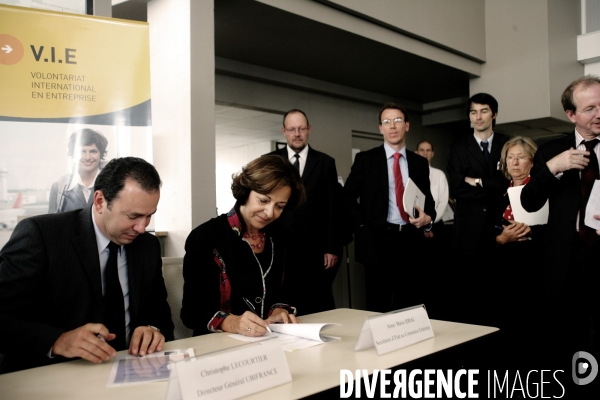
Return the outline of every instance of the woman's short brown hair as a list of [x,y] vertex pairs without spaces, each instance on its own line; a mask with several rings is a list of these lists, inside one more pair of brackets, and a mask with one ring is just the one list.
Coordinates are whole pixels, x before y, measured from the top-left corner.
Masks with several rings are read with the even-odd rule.
[[278,155],[264,155],[247,164],[239,174],[233,176],[233,181],[231,186],[232,192],[234,197],[240,205],[244,205],[252,191],[265,195],[277,189],[287,186],[291,187],[291,193],[286,206],[287,209],[294,209],[305,202],[306,197],[304,187],[298,171],[288,160]]
[[510,148],[514,146],[518,146],[522,153],[533,162],[534,157],[537,150],[537,146],[533,140],[527,137],[520,136],[516,136],[508,140],[504,145],[501,151],[500,170],[507,179],[511,180],[513,178],[509,173],[506,160],[507,154]]

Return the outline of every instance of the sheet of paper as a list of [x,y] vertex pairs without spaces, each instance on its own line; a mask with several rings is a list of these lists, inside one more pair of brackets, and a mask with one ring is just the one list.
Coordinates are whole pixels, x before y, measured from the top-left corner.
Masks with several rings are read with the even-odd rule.
[[[272,341],[261,342],[260,344],[274,344],[280,346],[283,350],[288,352],[292,352],[312,347],[321,345],[325,343],[325,341],[320,341],[308,339],[296,336],[288,335],[280,333],[273,332],[271,335],[276,339]],[[341,338],[337,337],[327,336],[328,341],[340,340]]]
[[403,201],[404,208],[407,213],[411,217],[415,217],[415,213],[414,215],[413,212],[415,206],[419,206],[423,211],[425,206],[425,196],[421,190],[417,186],[412,179],[409,178],[404,190]]
[[584,223],[589,227],[597,230],[600,229],[600,220],[596,220],[593,216],[596,215],[600,215],[600,180],[596,180],[592,189],[588,202],[586,206],[585,218]]
[[185,350],[173,350],[158,352],[141,357],[133,356],[127,354],[119,355],[114,359],[107,386],[117,386],[121,385],[161,381],[169,379],[171,364],[186,359],[195,357],[193,347]]
[[523,223],[531,226],[547,224],[549,207],[547,200],[545,204],[541,209],[536,212],[530,213],[528,212],[522,207],[520,199],[524,185],[508,188],[508,194],[512,211],[515,221]]
[[228,336],[234,339],[243,341],[248,342],[257,342],[276,338],[267,332],[265,335],[257,337],[251,337],[239,334],[231,334]]
[[341,324],[329,323],[302,323],[300,324],[270,324],[269,326],[273,333],[280,333],[299,337],[316,341],[326,342],[336,340],[329,336],[323,335],[320,333],[335,326],[339,326]]

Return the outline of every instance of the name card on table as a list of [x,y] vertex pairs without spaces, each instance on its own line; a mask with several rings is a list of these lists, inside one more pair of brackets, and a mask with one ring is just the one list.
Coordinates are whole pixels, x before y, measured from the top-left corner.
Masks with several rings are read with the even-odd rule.
[[390,352],[430,338],[435,337],[426,311],[424,305],[419,305],[375,316],[367,317],[364,324],[356,346],[355,351],[361,350],[375,346],[378,355],[386,354]]
[[262,346],[256,345],[238,350],[226,352],[213,353],[209,357],[201,356],[189,361],[183,361],[175,364],[176,378],[179,382],[181,400],[201,399],[233,399],[238,398],[289,382],[292,380],[285,354],[280,346],[267,344]]

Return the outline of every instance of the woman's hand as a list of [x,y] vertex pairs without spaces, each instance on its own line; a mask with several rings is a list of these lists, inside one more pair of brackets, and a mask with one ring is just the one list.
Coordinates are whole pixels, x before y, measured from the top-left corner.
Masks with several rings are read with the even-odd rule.
[[283,308],[276,308],[267,319],[266,321],[270,323],[302,323],[294,314],[289,314],[287,310]]
[[527,236],[531,233],[531,229],[527,224],[511,221],[509,225],[503,225],[503,230],[501,234],[496,237],[496,242],[501,245],[511,242],[520,241],[524,241],[529,240]]
[[236,333],[248,336],[256,337],[264,335],[267,331],[267,327],[269,322],[262,319],[255,314],[249,311],[247,311],[240,316],[229,314],[223,321],[220,326],[223,331]]

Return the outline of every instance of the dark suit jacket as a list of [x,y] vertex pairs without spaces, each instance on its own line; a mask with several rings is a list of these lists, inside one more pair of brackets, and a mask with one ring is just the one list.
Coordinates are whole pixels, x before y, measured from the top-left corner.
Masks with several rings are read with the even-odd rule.
[[[62,356],[51,359],[46,356],[53,344],[62,333],[89,323],[97,323],[103,320],[103,307],[100,264],[90,206],[82,210],[32,217],[19,222],[10,239],[0,252],[0,352],[6,356],[4,370],[28,368],[63,361]],[[173,326],[162,274],[159,242],[152,234],[145,233],[139,236],[130,244],[125,246],[128,262],[130,315],[131,333],[136,327],[151,325],[159,328],[167,340],[173,340]]]
[[[454,231],[452,244],[454,248],[463,249],[474,249],[486,243],[491,243],[488,238],[493,232],[493,227],[502,210],[502,200],[509,183],[498,168],[502,148],[508,139],[505,135],[494,133],[489,162],[485,160],[482,150],[472,135],[452,146],[449,157],[447,170],[449,183],[450,194],[456,201],[456,206],[454,214]],[[473,187],[464,181],[465,177],[481,178],[483,186]]]
[[[305,167],[302,175],[302,179],[306,192],[307,202],[290,213],[287,209],[281,217],[285,226],[298,238],[310,238],[310,246],[302,245],[303,249],[320,255],[321,259],[325,253],[338,254],[344,244],[340,232],[342,202],[339,197],[336,165],[334,159],[326,154],[318,151],[309,146]],[[288,159],[287,146],[271,153]]]
[[576,224],[581,198],[580,171],[576,169],[566,170],[560,179],[556,178],[547,167],[546,162],[561,153],[576,146],[574,132],[562,138],[552,141],[540,146],[535,156],[529,184],[525,186],[521,195],[521,201],[524,209],[530,212],[539,210],[549,200],[549,213],[545,243],[545,260],[547,273],[546,282],[551,292],[555,292],[560,289],[567,273],[572,248],[575,240]]
[[[354,222],[357,227],[361,225],[385,225],[387,221],[389,198],[389,188],[387,162],[384,145],[357,154],[346,183],[344,187],[344,191],[351,203],[354,214]],[[434,221],[436,217],[435,204],[430,190],[429,171],[429,165],[425,158],[407,150],[407,160],[409,176],[426,196],[425,211]],[[360,205],[355,201],[360,198]]]

